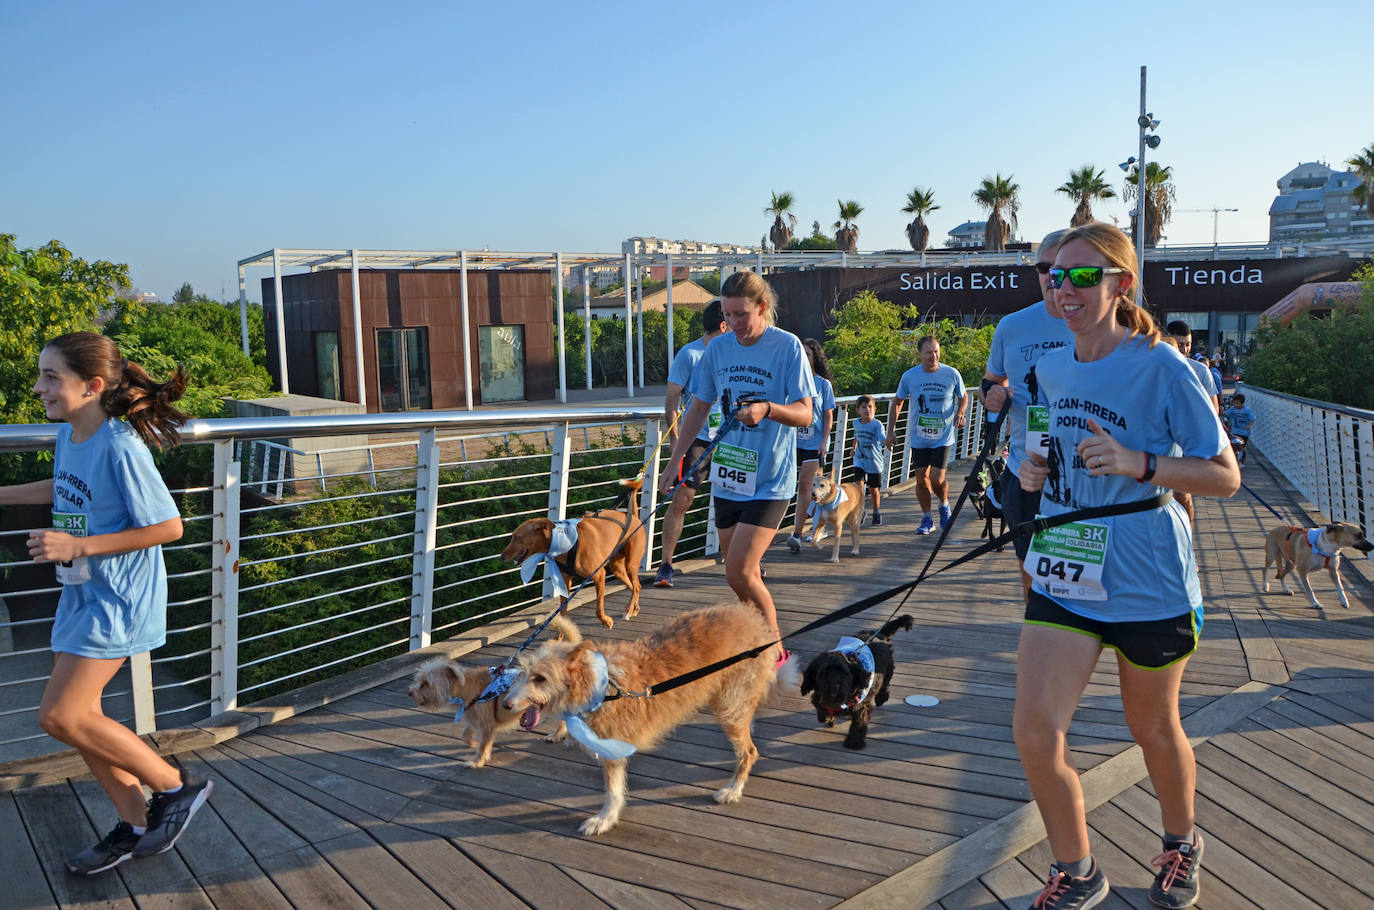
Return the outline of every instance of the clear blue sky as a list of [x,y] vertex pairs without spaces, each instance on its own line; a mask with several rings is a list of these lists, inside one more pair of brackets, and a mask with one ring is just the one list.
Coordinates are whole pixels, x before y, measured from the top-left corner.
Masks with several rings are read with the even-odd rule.
[[[1178,201],[1165,243],[1211,242],[1213,220],[1211,206],[1240,208],[1220,216],[1221,241],[1264,240],[1275,180],[1301,160],[1340,163],[1374,140],[1368,97],[1367,2],[1079,4],[914,3],[410,3],[339,3],[9,3],[5,8],[0,76],[8,87],[0,159],[0,229],[32,247],[57,237],[81,257],[129,263],[133,284],[167,299],[183,280],[210,296],[236,295],[236,260],[275,247],[616,251],[628,235],[756,243],[769,225],[762,212],[772,189],[795,193],[801,231],[836,221],[837,198],[862,202],[860,249],[904,248],[904,194],[918,184],[935,190],[932,247],[966,219],[985,217],[969,197],[981,179],[1001,170],[1021,185],[1020,235],[1033,239],[1067,223],[1073,204],[1053,191],[1074,167],[1093,162],[1120,193],[1119,162],[1136,153],[1140,65],[1149,66],[1149,106],[1161,122],[1158,159],[1174,168]],[[1125,221],[1127,206],[1116,200],[1096,209]],[[262,270],[249,270],[249,296],[259,300]],[[1143,17],[1148,48],[1135,40]]]

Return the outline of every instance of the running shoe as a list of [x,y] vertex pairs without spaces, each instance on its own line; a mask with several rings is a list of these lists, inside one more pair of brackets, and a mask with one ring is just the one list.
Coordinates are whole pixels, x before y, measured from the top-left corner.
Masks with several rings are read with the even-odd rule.
[[661,564],[657,572],[653,583],[655,587],[666,588],[673,588],[673,567],[669,564]]
[[916,532],[919,535],[928,535],[934,530],[934,521],[932,517],[926,514]]
[[939,518],[941,531],[947,528],[951,520],[951,511],[949,506],[941,504],[939,508]]
[[1090,874],[1084,877],[1071,876],[1056,864],[1052,865],[1049,877],[1045,886],[1030,906],[1029,910],[1086,910],[1101,903],[1109,894],[1109,883],[1094,860]]
[[133,830],[130,824],[121,820],[99,843],[67,859],[65,865],[69,872],[78,875],[94,875],[107,870],[134,856],[134,849],[140,838]]
[[871,526],[877,527],[882,525],[882,517],[880,512],[874,512],[872,518]]
[[186,829],[193,815],[204,803],[213,790],[213,782],[198,779],[183,772],[183,784],[175,793],[156,792],[149,803],[147,831],[139,840],[134,850],[134,858],[142,858],[162,853],[171,849]]
[[802,539],[795,534],[787,536],[786,543],[791,552],[795,553],[799,553],[801,549]]
[[1165,843],[1166,851],[1152,860],[1151,865],[1161,867],[1148,893],[1150,901],[1157,906],[1177,910],[1191,906],[1196,902],[1199,892],[1199,872],[1204,849],[1201,833],[1195,833],[1193,843]]

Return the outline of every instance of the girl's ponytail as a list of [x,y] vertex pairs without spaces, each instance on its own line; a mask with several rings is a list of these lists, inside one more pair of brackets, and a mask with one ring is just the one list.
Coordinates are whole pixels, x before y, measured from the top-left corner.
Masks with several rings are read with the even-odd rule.
[[184,395],[189,376],[180,365],[166,382],[158,383],[140,366],[125,359],[113,341],[104,335],[92,332],[75,332],[56,337],[45,346],[60,352],[68,367],[84,379],[102,378],[104,385],[100,404],[109,416],[124,417],[147,446],[164,449],[180,442],[180,427],[189,417],[173,405]]

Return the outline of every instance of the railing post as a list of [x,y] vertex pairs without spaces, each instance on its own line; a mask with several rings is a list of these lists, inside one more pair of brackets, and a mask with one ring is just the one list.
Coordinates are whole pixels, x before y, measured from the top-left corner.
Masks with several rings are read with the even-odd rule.
[[[560,521],[566,518],[567,504],[567,492],[570,463],[569,423],[564,421],[555,425],[553,443],[550,459],[550,481],[548,505],[548,518],[553,521]],[[554,597],[554,589],[551,576],[546,573],[543,585],[543,597],[546,599]]]
[[429,646],[432,632],[433,583],[437,518],[439,474],[439,451],[436,428],[430,427],[421,431],[417,447],[414,575],[412,585],[410,651]]
[[837,406],[835,424],[833,431],[833,444],[831,462],[831,477],[837,483],[841,483],[843,476],[843,463],[845,450],[847,443],[848,417],[847,406]]
[[211,642],[211,694],[210,715],[214,716],[237,708],[237,666],[240,536],[240,488],[242,464],[233,457],[232,442],[223,440],[213,443],[212,595]]
[[1358,451],[1361,467],[1359,496],[1363,511],[1360,526],[1367,529],[1374,523],[1374,423],[1360,419],[1356,426]]
[[640,518],[644,528],[646,544],[640,570],[646,572],[654,565],[653,546],[660,471],[660,443],[663,432],[662,422],[658,417],[645,420],[645,434],[644,455],[646,468],[640,498]]
[[156,730],[156,725],[150,651],[130,656],[129,662],[131,681],[131,688],[134,712],[134,730],[139,735],[149,734]]

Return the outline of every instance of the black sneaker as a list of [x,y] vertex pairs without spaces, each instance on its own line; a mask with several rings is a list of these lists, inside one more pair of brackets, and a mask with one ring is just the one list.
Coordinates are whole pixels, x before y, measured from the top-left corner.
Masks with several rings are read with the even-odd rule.
[[159,792],[154,794],[149,804],[147,831],[138,841],[133,854],[138,859],[169,851],[185,830],[191,818],[204,803],[213,790],[213,783],[199,780],[183,772],[183,786],[174,793]]
[[1056,864],[1052,865],[1046,885],[1031,905],[1030,910],[1086,910],[1097,905],[1105,899],[1109,892],[1109,882],[1094,860],[1090,874],[1082,878],[1069,875]]
[[1148,893],[1150,901],[1158,906],[1175,910],[1188,907],[1196,902],[1199,892],[1199,873],[1204,850],[1203,840],[1200,833],[1195,833],[1193,843],[1165,844],[1167,850],[1151,861],[1151,865],[1161,867]]
[[131,824],[121,820],[99,843],[67,859],[65,865],[69,872],[78,875],[94,875],[105,871],[134,856],[135,848],[141,837],[134,833]]
[[880,512],[874,512],[872,518],[871,527],[877,527],[882,525],[882,517]]
[[673,588],[673,569],[671,565],[665,564],[661,564],[656,574],[654,585],[661,588]]

